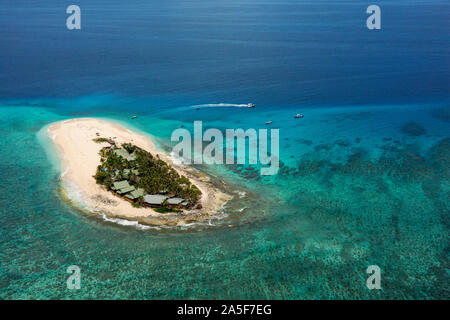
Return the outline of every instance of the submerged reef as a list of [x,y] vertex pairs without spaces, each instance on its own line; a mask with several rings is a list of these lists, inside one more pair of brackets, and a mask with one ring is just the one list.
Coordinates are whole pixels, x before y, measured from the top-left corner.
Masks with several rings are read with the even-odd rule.
[[444,107],[431,110],[431,115],[435,118],[440,120],[444,122],[450,122],[450,106],[446,106],[448,107]]
[[[443,284],[448,282],[446,270],[448,266],[448,230],[450,221],[450,138],[439,141],[425,152],[420,152],[409,144],[392,144],[391,139],[384,139],[386,144],[381,147],[382,154],[375,157],[362,148],[353,148],[346,161],[338,162],[314,150],[310,154],[302,154],[295,167],[280,161],[279,174],[271,179],[284,192],[280,195],[289,206],[298,208],[295,212],[283,213],[281,209],[275,211],[279,215],[283,214],[281,230],[287,234],[305,233],[304,239],[292,244],[292,253],[301,264],[302,268],[315,282],[306,285],[316,292],[334,292],[333,296],[323,296],[315,298],[374,298],[397,299],[426,298],[449,298],[448,288]],[[382,292],[369,292],[359,276],[373,263],[382,269]],[[256,170],[242,165],[232,165],[229,169],[246,179],[261,179]],[[319,275],[331,274],[336,281],[317,282]],[[285,268],[283,272],[288,275],[299,271]],[[294,259],[287,250],[285,259]],[[274,230],[273,237],[280,237]]]
[[401,131],[405,134],[409,136],[418,136],[422,135],[426,133],[425,129],[420,125],[415,122],[407,122],[409,123],[405,123],[401,128]]

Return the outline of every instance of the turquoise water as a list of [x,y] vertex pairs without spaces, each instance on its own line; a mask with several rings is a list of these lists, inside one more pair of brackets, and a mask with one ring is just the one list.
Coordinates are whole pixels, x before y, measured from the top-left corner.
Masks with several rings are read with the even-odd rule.
[[[408,106],[406,115],[405,106],[304,109],[307,119],[291,120],[291,114],[277,115],[280,129],[282,169],[276,177],[247,176],[242,168],[234,166],[203,169],[228,182],[232,191],[246,191],[245,197],[236,196],[225,209],[226,216],[208,227],[198,226],[183,229],[143,230],[107,222],[77,210],[62,199],[59,192],[59,170],[40,131],[47,124],[73,116],[56,112],[62,108],[3,106],[1,110],[1,172],[3,179],[1,198],[2,276],[0,293],[2,298],[193,298],[331,299],[354,298],[375,299],[448,298],[447,261],[449,194],[449,166],[448,107]],[[100,113],[96,115],[122,122],[154,135],[161,147],[170,146],[169,138],[172,128],[179,127],[180,121],[162,117],[141,116],[135,121],[129,120],[129,113]],[[369,291],[365,285],[365,269],[374,263],[382,268],[382,292]],[[66,290],[66,268],[73,263],[81,267],[83,288],[77,291]],[[228,117],[213,119],[218,110],[194,111],[203,113],[208,125],[220,127],[238,123],[240,109]],[[256,126],[271,113],[255,110],[248,126]],[[412,122],[424,130],[408,129],[402,126]]]
[[[120,1],[77,0],[82,12],[82,31],[68,31],[65,27],[66,5],[57,0],[41,0],[38,5],[26,0],[2,0],[0,6],[0,171],[0,299],[102,299],[449,299],[449,260],[450,136],[448,0],[409,1],[405,0],[377,1],[382,10],[382,31],[366,30],[366,1],[240,0],[146,0]],[[77,117],[107,118],[152,135],[160,148],[171,151],[170,133],[181,125],[191,130],[194,120],[202,120],[204,128],[266,128],[265,121],[272,120],[272,128],[280,128],[280,158],[282,167],[276,176],[261,177],[258,166],[200,166],[216,180],[223,182],[234,197],[217,217],[206,223],[182,227],[145,229],[109,222],[75,208],[61,192],[59,161],[44,128],[52,122]],[[66,289],[67,266],[78,265],[81,269],[81,290]],[[366,288],[368,265],[378,265],[382,270],[380,291]],[[196,109],[195,105],[256,103],[256,109],[209,107]],[[306,115],[302,120],[292,118],[297,112]]]

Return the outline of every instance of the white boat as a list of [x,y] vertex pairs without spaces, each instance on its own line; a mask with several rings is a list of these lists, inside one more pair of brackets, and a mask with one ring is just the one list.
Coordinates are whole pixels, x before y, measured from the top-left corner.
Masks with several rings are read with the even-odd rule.
[[274,121],[269,121],[265,122],[266,125],[268,125],[272,123]]
[[132,119],[136,119],[138,117],[135,115],[130,118]]
[[249,108],[255,108],[255,104],[251,103],[248,103],[247,106]]
[[301,114],[297,114],[293,117],[296,118],[302,118],[305,117]]

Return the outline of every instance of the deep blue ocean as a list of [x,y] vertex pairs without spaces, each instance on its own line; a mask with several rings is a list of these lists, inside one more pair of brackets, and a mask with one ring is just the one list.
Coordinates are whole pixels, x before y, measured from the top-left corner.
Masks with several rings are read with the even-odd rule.
[[[1,0],[0,5],[0,134],[0,299],[8,299],[338,299],[449,299],[450,153],[450,32],[450,3],[446,0],[333,1],[317,0],[189,0],[109,0],[41,1]],[[271,128],[280,128],[280,170],[276,176],[260,177],[251,166],[202,166],[198,168],[228,184],[229,192],[235,195],[219,217],[207,225],[146,230],[105,221],[82,212],[61,195],[60,171],[43,127],[53,122],[76,117],[105,117],[151,134],[162,149],[171,152],[170,133],[182,125],[189,129],[195,120],[202,120],[205,128],[266,128],[265,121],[272,120]],[[66,7],[74,3],[81,8],[81,30],[66,29]],[[368,30],[366,8],[373,3],[381,7],[382,30]],[[82,282],[80,291],[66,289],[67,266],[80,265]],[[377,264],[382,270],[381,290],[368,290],[366,267]],[[256,109],[194,106],[223,103],[236,104],[256,103]],[[295,113],[303,113],[304,119],[293,119]]]

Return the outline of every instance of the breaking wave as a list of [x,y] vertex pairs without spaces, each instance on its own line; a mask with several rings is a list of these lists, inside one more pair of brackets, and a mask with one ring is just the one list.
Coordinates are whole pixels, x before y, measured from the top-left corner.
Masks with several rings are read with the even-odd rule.
[[69,166],[64,170],[65,171],[61,173],[60,178],[60,179],[64,177],[69,171],[70,170],[70,166]]
[[143,225],[136,221],[126,220],[127,219],[113,218],[109,218],[104,214],[102,214],[102,217],[105,221],[117,224],[124,226],[128,226],[143,230],[152,229],[161,230],[161,228],[156,226],[151,226]]

